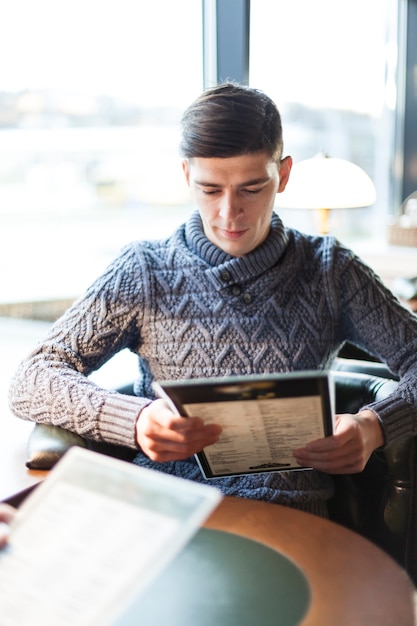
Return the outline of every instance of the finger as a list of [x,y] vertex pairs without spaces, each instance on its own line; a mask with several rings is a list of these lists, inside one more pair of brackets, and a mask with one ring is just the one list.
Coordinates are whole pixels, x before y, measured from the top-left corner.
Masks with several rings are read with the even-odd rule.
[[163,409],[154,413],[154,420],[161,428],[175,431],[184,432],[197,430],[198,431],[210,425],[206,425],[202,418],[193,416],[194,417],[186,417],[175,414],[167,404],[165,401],[160,400],[155,402],[155,406],[159,402],[163,403]]
[[364,465],[361,460],[354,461],[350,457],[349,459],[325,462],[315,465],[314,464],[314,468],[325,473],[332,474],[346,475],[347,474],[354,474],[362,472],[364,468]]
[[222,430],[220,426],[215,424],[204,425],[200,426],[196,425],[190,429],[163,427],[154,428],[145,433],[145,435],[157,441],[170,441],[180,443],[190,443],[202,441],[202,442],[216,440],[220,434]]
[[0,507],[0,548],[4,547],[8,540],[10,532],[10,523],[14,517],[16,512],[15,509],[3,503]]
[[192,443],[177,443],[169,440],[163,441],[157,441],[151,440],[148,442],[143,442],[142,449],[145,454],[153,461],[156,461],[161,463],[165,461],[178,461],[189,458],[209,445],[210,443]]
[[356,458],[361,451],[359,447],[355,445],[353,441],[349,441],[346,445],[333,447],[326,449],[313,449],[307,448],[296,450],[293,453],[294,457],[310,463],[314,463],[324,461],[335,461],[338,459],[343,459]]
[[169,443],[170,445],[185,446],[192,446],[200,450],[204,447],[218,441],[221,430],[221,428],[216,425],[209,425],[209,426],[193,431],[177,431],[167,430],[151,437],[156,442],[158,442],[162,445]]
[[170,460],[184,458],[191,456],[205,447],[217,442],[219,439],[221,428],[216,425],[212,424],[201,429],[183,432],[166,429],[141,434],[140,443],[142,449],[148,456],[154,460],[160,461],[164,453],[168,453],[171,457]]
[[0,548],[4,547],[6,544],[8,540],[10,532],[10,527],[4,522],[0,522]]
[[366,463],[366,460],[361,450],[348,448],[336,451],[331,451],[323,454],[313,453],[302,455],[294,455],[298,464],[302,467],[311,467],[315,469],[329,473],[356,473],[362,471]]
[[[320,453],[333,450],[337,450],[355,441],[355,437],[356,431],[351,430],[351,420],[345,420],[338,420],[334,434],[329,436],[317,439],[307,443],[303,448],[298,448],[296,452],[307,451]],[[336,416],[339,418],[344,416]]]
[[0,503],[0,521],[5,523],[8,524],[13,520],[16,514],[16,509],[11,506],[7,504],[2,503],[1,505]]
[[320,454],[333,451],[334,450],[336,451],[349,442],[347,438],[346,442],[344,437],[329,436],[329,437],[318,439],[307,443],[304,447],[294,450],[294,454],[300,454],[307,455]]
[[185,432],[202,429],[204,426],[204,421],[200,418],[194,417],[170,416],[168,420],[164,420],[162,425],[171,430],[182,432]]

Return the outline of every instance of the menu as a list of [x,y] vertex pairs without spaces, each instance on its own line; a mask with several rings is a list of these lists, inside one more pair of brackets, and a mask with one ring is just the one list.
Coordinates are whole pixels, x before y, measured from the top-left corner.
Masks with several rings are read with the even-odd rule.
[[222,433],[218,442],[207,447],[195,456],[205,478],[210,479],[224,476],[306,469],[297,465],[292,454],[293,450],[302,446],[315,439],[330,435],[333,431],[334,381],[328,371],[304,371],[279,374],[206,379],[196,379],[185,381],[162,381],[154,385],[157,393],[169,401],[173,409],[180,415],[201,417],[206,423],[216,423],[222,425]]
[[0,626],[104,626],[112,624],[138,594],[146,592],[146,587],[181,550],[220,501],[221,495],[217,489],[143,468],[84,449],[72,447],[48,476],[23,503],[12,526],[8,546],[0,551]]

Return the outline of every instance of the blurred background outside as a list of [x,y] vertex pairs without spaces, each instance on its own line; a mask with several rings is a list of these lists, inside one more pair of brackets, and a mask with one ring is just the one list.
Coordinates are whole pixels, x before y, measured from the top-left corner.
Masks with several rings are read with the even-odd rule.
[[[1,0],[3,18],[0,24],[0,247],[1,286],[0,305],[37,300],[72,299],[82,293],[126,243],[135,239],[166,237],[193,209],[183,177],[178,150],[181,111],[202,91],[202,8],[199,0],[155,0],[148,2],[125,0]],[[364,241],[370,245],[384,238],[389,217],[397,210],[392,182],[397,55],[397,3],[392,0],[353,0],[344,3],[331,0],[251,0],[250,85],[264,90],[277,102],[283,117],[285,151],[296,161],[312,157],[319,151],[357,163],[372,177],[377,189],[377,203],[371,208],[332,212],[332,232],[347,243]],[[314,217],[311,212],[281,211],[286,224],[315,233]]]

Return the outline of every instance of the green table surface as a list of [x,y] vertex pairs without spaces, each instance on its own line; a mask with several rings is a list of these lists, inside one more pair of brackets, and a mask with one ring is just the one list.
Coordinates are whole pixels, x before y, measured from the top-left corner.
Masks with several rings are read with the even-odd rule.
[[115,622],[115,626],[164,626],[235,626],[292,626],[300,623],[307,610],[310,600],[309,584],[302,572],[288,559],[276,551],[258,542],[222,531],[201,529],[186,547],[153,583],[133,602],[125,613]]

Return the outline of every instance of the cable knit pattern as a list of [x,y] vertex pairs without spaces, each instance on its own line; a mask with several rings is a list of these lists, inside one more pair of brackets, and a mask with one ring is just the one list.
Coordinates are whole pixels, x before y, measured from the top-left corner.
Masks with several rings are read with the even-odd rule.
[[[367,266],[331,237],[312,237],[284,227],[277,215],[273,214],[270,234],[262,245],[243,257],[234,258],[213,245],[204,235],[199,214],[195,214],[166,241],[137,242],[127,246],[107,270],[52,328],[45,339],[21,365],[12,382],[10,393],[11,408],[17,416],[45,423],[57,424],[91,438],[135,447],[135,422],[141,409],[154,398],[151,384],[153,379],[182,379],[328,368],[344,341],[350,341],[378,356],[403,378],[394,396],[371,406],[382,421],[387,442],[417,431],[417,318],[402,307]],[[330,478],[314,470],[212,480],[226,493],[278,502],[323,514],[332,486]],[[118,351],[127,347],[138,355],[139,377],[135,387],[136,398],[98,388],[86,377]],[[155,464],[138,451],[136,463],[195,480],[203,480],[193,458],[183,462]]]

